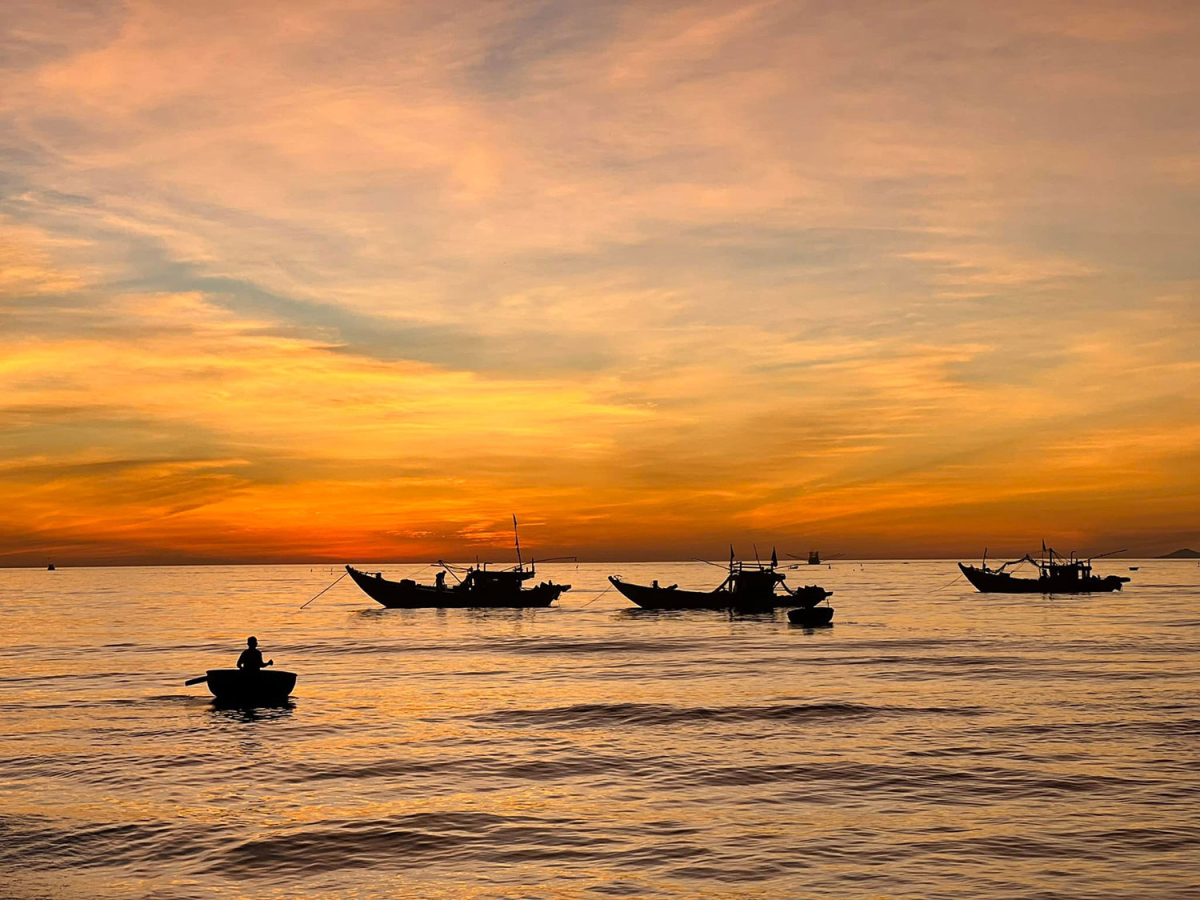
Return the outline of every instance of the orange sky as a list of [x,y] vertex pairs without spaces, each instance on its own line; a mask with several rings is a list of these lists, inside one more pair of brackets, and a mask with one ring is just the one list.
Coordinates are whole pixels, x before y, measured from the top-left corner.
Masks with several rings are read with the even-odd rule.
[[723,556],[729,544],[866,556],[1016,555],[1047,540],[1063,551],[1157,553],[1200,542],[1200,115],[1200,8],[1193,3],[372,3],[5,3],[0,133],[0,564],[507,558],[512,511],[532,551],[603,559]]

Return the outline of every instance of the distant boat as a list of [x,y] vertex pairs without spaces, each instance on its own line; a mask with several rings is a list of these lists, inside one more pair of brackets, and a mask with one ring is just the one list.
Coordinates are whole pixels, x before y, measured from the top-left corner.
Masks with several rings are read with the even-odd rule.
[[[1065,558],[1043,544],[1043,557],[1040,561],[1027,555],[1018,560],[1004,563],[997,569],[987,567],[986,554],[980,567],[959,563],[959,568],[973,586],[983,593],[1023,593],[1070,594],[1119,591],[1130,578],[1113,575],[1102,577],[1092,574],[1092,560],[1103,557],[1095,557],[1085,560],[1076,558],[1074,553]],[[1024,563],[1032,564],[1038,571],[1037,577],[1031,578],[1016,577],[1006,569],[1011,566],[1018,566]]]
[[[820,566],[830,560],[839,559],[843,554],[839,553],[822,560],[819,550],[810,550],[806,561],[808,565]],[[793,559],[802,560],[804,558],[788,552],[786,555]]]
[[[523,582],[536,576],[536,562],[527,568],[523,565],[515,515],[513,519],[518,565],[508,569],[487,569],[487,564],[465,568],[438,561],[444,571],[438,573],[435,585],[421,585],[410,579],[391,581],[383,578],[381,573],[368,573],[346,565],[346,570],[358,586],[370,597],[387,608],[535,608],[548,607],[563,593],[570,590],[571,585],[554,584],[552,580],[530,588],[522,588]],[[456,580],[456,584],[446,584],[445,577],[447,572]],[[460,579],[458,572],[465,572]]]
[[1140,567],[1136,566],[1130,566],[1128,571],[1135,571],[1133,572],[1139,571]]
[[[618,575],[610,576],[609,581],[621,594],[642,608],[658,610],[710,610],[763,611],[784,607],[813,608],[833,593],[818,586],[806,586],[790,591],[784,583],[786,576],[777,570],[778,562],[774,550],[769,564],[736,562],[732,550],[726,579],[717,587],[709,591],[679,590],[676,584],[661,588],[656,581],[649,586],[623,581]],[[784,594],[774,592],[777,585],[783,588]]]
[[54,564],[50,563],[47,568],[47,571],[55,571],[56,569]]

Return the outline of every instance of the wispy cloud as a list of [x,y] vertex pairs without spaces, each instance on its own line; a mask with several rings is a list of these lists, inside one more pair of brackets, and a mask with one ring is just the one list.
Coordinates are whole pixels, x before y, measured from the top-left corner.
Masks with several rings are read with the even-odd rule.
[[271,4],[139,3],[9,4],[0,45],[0,433],[4,560],[305,558],[471,554],[512,508],[527,514],[551,550],[688,555],[743,535],[829,543],[857,552],[955,552],[1057,530],[1095,541],[1144,529],[1146,549],[1195,539],[1200,440],[1187,398],[1200,389],[1197,155],[1200,16],[1191,4],[727,3]]

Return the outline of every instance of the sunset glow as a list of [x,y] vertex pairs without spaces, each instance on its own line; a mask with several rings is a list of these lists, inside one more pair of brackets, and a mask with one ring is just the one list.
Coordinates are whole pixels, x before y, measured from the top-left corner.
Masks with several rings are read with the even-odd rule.
[[230,561],[508,559],[512,512],[532,553],[604,559],[676,558],[819,548],[852,556],[1020,555],[1044,537],[1062,551],[1160,553],[1200,542],[1200,54],[1200,7],[1191,3],[1077,3],[380,4],[6,3],[0,153],[0,565]]

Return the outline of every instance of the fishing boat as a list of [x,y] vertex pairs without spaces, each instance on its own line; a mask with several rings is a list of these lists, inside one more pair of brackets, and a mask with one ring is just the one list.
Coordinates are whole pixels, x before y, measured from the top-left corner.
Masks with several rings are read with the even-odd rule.
[[[548,607],[563,593],[570,590],[570,584],[556,584],[551,580],[526,588],[523,583],[536,577],[536,560],[528,567],[523,565],[515,515],[514,530],[518,563],[515,567],[489,570],[486,563],[465,568],[439,560],[438,564],[442,569],[433,585],[421,584],[410,578],[394,581],[383,578],[382,573],[365,572],[346,564],[346,570],[354,581],[369,597],[388,608],[412,609],[423,608],[537,608]],[[452,585],[446,582],[447,573],[456,581]]]
[[[1065,557],[1043,544],[1042,559],[1035,559],[1028,554],[1017,560],[1006,562],[997,568],[990,568],[986,561],[986,551],[979,567],[958,563],[963,574],[976,589],[983,593],[1023,593],[1070,594],[1119,591],[1131,578],[1114,575],[1103,577],[1093,574],[1092,560],[1124,552],[1120,550],[1085,559],[1077,558],[1074,552]],[[1006,570],[1010,567],[1017,567],[1028,563],[1037,569],[1037,577],[1018,577]]]
[[254,670],[231,668],[208,670],[205,677],[187,681],[189,685],[205,681],[216,702],[220,704],[243,707],[270,706],[286,703],[296,684],[297,674],[283,670],[267,669]]
[[394,581],[383,578],[382,573],[364,572],[347,565],[347,571],[358,586],[370,597],[387,608],[529,608],[548,607],[572,586],[548,581],[529,588],[522,587],[524,581],[535,577],[535,566],[497,570],[485,566],[467,568],[462,578],[458,578],[459,567],[440,562],[444,569],[456,578],[457,583],[447,584],[440,577],[435,585],[420,584],[411,578]]
[[[731,549],[727,576],[719,586],[709,591],[680,590],[677,585],[659,586],[656,581],[649,587],[625,581],[618,575],[609,576],[609,581],[621,594],[642,608],[657,610],[713,610],[764,611],[782,607],[813,608],[833,593],[815,585],[790,590],[784,583],[786,576],[777,570],[778,562],[774,550],[769,564],[737,562]],[[776,593],[776,585],[782,587],[784,594]]]

